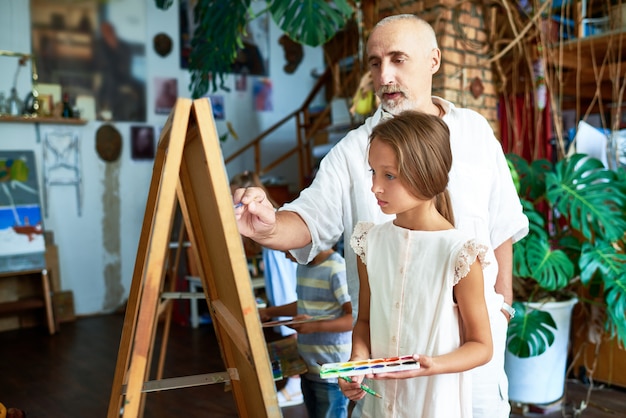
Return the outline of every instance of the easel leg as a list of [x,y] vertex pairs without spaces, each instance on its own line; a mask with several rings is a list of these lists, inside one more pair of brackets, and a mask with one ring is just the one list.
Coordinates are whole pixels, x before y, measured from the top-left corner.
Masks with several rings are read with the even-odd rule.
[[[135,267],[127,304],[115,371],[107,418],[119,418],[121,413],[123,398],[122,391],[123,385],[127,383],[127,371],[129,367],[133,338],[136,332],[139,310],[139,302],[142,295],[144,285],[143,280],[143,271],[147,259],[148,247],[153,214],[152,211],[155,207],[159,191],[159,185],[153,181],[148,196],[146,214],[142,228]],[[162,170],[164,163],[164,152],[158,152],[155,161],[154,172],[158,173]]]
[[[160,354],[156,378],[158,380],[162,379],[169,335],[171,324],[173,308],[173,301],[168,299],[162,303],[166,303],[165,311],[164,326],[161,344]],[[169,291],[171,292],[175,291],[176,286],[176,282],[180,259],[184,244],[185,230],[185,225],[182,219],[179,231],[178,246],[175,255],[175,259],[170,268],[168,274],[170,280],[169,285]]]
[[42,287],[43,287],[46,315],[48,328],[51,335],[55,333],[57,328],[56,325],[56,321],[53,310],[51,295],[51,288],[48,274],[47,269],[43,269],[41,273],[42,277]]
[[122,386],[126,383],[125,374],[129,364],[131,344],[137,322],[138,304],[139,296],[142,286],[141,280],[133,280],[127,304],[125,317],[115,371],[107,418],[119,418],[121,413],[123,396],[122,395]]

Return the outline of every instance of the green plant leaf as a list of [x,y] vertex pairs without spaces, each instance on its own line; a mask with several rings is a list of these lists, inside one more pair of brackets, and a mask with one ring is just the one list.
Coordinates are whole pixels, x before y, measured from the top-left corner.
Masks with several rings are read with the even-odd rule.
[[626,276],[626,254],[619,251],[607,242],[598,242],[596,246],[589,243],[584,243],[582,247],[581,257],[579,262],[581,270],[581,279],[584,284],[589,283],[596,274],[600,274],[607,286],[611,287],[614,281]]
[[526,244],[526,254],[528,267],[533,272],[532,277],[537,281],[540,286],[546,290],[551,291],[562,289],[567,286],[574,273],[574,266],[572,262],[562,250],[555,250],[551,248],[548,242],[536,240],[529,240]]
[[[225,84],[225,75],[230,72],[239,50],[243,47],[243,35],[248,22],[269,10],[273,19],[290,38],[299,43],[312,46],[322,45],[343,28],[354,12],[348,0],[336,0],[331,2],[324,0],[267,0],[268,8],[255,15],[250,8],[251,0],[205,0],[197,2],[194,8],[194,24],[196,25],[191,42],[191,51],[189,59],[189,70],[191,74],[190,89],[194,99],[204,96],[211,87],[212,92],[220,89],[229,91]],[[159,4],[167,5],[168,0],[155,0]]]
[[354,10],[346,0],[335,0],[331,2],[324,0],[271,0],[270,11],[273,19],[280,28],[293,40],[299,43],[315,47],[323,44],[333,37],[338,31],[344,27],[348,20],[352,17]]
[[613,281],[612,285],[605,289],[605,299],[607,306],[607,314],[608,318],[607,327],[611,336],[615,337],[616,336],[622,344],[626,343],[626,278],[624,272],[620,277]]
[[533,161],[531,165],[527,161],[517,154],[510,153],[505,155],[507,159],[513,166],[519,179],[519,186],[518,193],[520,197],[535,203],[544,197],[545,192],[545,174],[553,169],[552,164],[547,160],[543,159]]
[[570,234],[562,234],[558,239],[556,243],[557,247],[565,252],[575,265],[576,268],[580,258],[582,245],[583,243],[576,237]]
[[526,236],[536,236],[547,241],[549,237],[548,238],[548,233],[546,230],[546,222],[543,215],[536,210],[532,202],[522,198],[520,201],[522,205],[524,213],[527,217],[529,221],[529,234]]
[[550,242],[546,239],[542,239],[538,236],[528,236],[516,244],[513,256],[513,274],[517,277],[534,279],[541,288],[550,291],[558,290],[565,288],[568,284],[574,273],[574,265],[562,250],[555,250],[550,247]]
[[157,8],[164,10],[165,10],[169,9],[172,5],[174,1],[175,0],[155,0],[155,5],[156,3]]
[[601,277],[604,290],[604,298],[606,303],[607,319],[606,325],[612,336],[617,336],[622,342],[626,342],[626,254],[622,251],[618,250],[608,242],[601,242],[594,246],[589,243],[583,245],[580,261],[582,283],[589,284],[595,277]]
[[507,159],[507,164],[515,187],[518,194],[519,196],[520,190],[520,183],[519,174],[516,169],[514,163],[509,159]]
[[536,356],[545,352],[554,342],[555,338],[554,331],[557,327],[551,315],[547,312],[538,309],[528,308],[528,305],[520,302],[514,302],[513,305],[516,311],[515,317],[510,321],[507,333],[507,348],[510,353],[521,358],[526,358]]
[[536,211],[532,203],[522,197],[520,201],[522,205],[524,213],[527,217],[529,221],[529,232],[526,237],[514,244],[513,249],[513,276],[519,278],[531,278],[533,273],[528,264],[528,257],[526,253],[526,248],[530,240],[544,241],[547,246],[549,238],[545,226],[545,221],[542,214]]
[[626,229],[626,194],[617,181],[617,176],[614,172],[605,168],[599,160],[582,154],[576,154],[568,158],[560,161],[556,164],[554,173],[548,173],[546,177],[547,199],[568,221],[572,228],[578,231],[588,240],[592,241],[597,238],[601,238],[611,241],[620,239]]
[[205,0],[197,3],[194,9],[194,19],[196,26],[191,42],[191,50],[189,62],[189,70],[191,74],[190,90],[194,99],[204,96],[211,86],[213,92],[220,88],[228,91],[224,84],[225,74],[229,73],[242,41],[242,36],[249,18],[248,12],[251,0]]
[[550,161],[543,159],[532,161],[531,166],[531,178],[529,179],[531,183],[529,193],[530,199],[534,201],[540,200],[545,197],[546,187],[545,179],[547,174],[553,171],[554,167]]
[[[518,182],[517,186],[517,190],[520,197],[527,199],[528,197],[528,190],[531,183],[530,179],[532,175],[530,166],[527,161],[520,156],[514,153],[506,154],[506,158],[509,165],[509,170],[512,172],[512,176],[517,177]],[[513,169],[510,169],[512,165]],[[513,171],[515,174],[514,176]]]
[[[557,298],[566,291],[578,291],[577,287],[584,287],[585,304],[599,304],[604,314],[606,329],[622,343],[626,342],[626,229],[626,171],[622,169],[615,171],[606,169],[600,161],[583,154],[576,154],[559,161],[552,167],[548,161],[539,160],[529,164],[519,156],[507,153],[507,159],[512,161],[520,177],[520,188],[519,193],[525,213],[529,220],[529,234],[522,240],[514,244],[513,261],[514,287],[517,297],[536,300],[545,297]],[[512,342],[515,351],[530,353],[525,344],[537,344],[528,338],[537,338],[530,333],[515,333],[517,339]],[[526,323],[517,326],[534,325],[531,319]]]

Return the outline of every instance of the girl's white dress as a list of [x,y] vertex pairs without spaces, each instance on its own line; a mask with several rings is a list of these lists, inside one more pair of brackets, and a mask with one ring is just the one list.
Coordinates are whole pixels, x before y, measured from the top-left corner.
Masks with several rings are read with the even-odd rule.
[[[386,358],[411,354],[422,354],[432,356],[448,353],[459,347],[461,343],[458,307],[453,299],[453,286],[466,276],[472,263],[478,258],[484,267],[484,258],[488,248],[456,229],[437,231],[413,231],[396,226],[391,222],[377,225],[362,222],[356,225],[350,244],[367,267],[370,289],[370,318],[371,358]],[[366,396],[362,417],[457,418],[472,417],[472,402],[471,375],[466,372],[408,379],[371,381],[367,383],[375,390],[382,395],[382,399]]]

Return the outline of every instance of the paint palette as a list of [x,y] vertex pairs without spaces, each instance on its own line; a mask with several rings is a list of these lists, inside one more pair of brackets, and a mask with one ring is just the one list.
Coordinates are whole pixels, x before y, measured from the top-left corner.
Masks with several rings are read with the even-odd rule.
[[262,323],[262,327],[271,327],[283,325],[293,325],[306,323],[311,322],[328,320],[336,318],[334,315],[321,315],[305,319],[289,319],[270,321]]
[[329,378],[370,374],[384,373],[420,369],[420,363],[413,359],[413,355],[406,355],[398,357],[373,359],[366,360],[334,363],[326,363],[321,366],[320,373],[320,378]]

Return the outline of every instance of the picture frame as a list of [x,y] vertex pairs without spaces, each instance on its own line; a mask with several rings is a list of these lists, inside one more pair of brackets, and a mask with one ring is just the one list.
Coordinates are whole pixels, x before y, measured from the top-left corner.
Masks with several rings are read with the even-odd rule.
[[39,104],[39,110],[38,115],[44,117],[49,117],[53,114],[54,104],[53,96],[50,94],[39,94],[38,98]]
[[131,158],[134,160],[153,160],[155,155],[155,145],[154,126],[143,125],[139,126],[131,126]]

